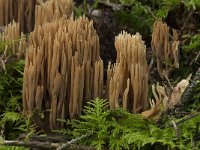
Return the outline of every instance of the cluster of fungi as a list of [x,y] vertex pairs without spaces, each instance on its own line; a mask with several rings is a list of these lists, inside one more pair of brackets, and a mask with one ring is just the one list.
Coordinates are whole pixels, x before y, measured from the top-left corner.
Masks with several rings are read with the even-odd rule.
[[[150,117],[158,114],[163,100],[166,103],[167,96],[162,86],[157,85],[157,87],[153,86],[155,100],[148,100],[148,81],[149,71],[146,58],[146,46],[140,34],[131,35],[124,31],[115,37],[115,45],[117,53],[117,57],[115,65],[110,63],[106,69],[100,56],[99,45],[99,38],[93,26],[93,22],[85,17],[73,18],[73,0],[47,0],[43,1],[39,0],[0,0],[0,26],[6,26],[4,32],[0,35],[0,39],[13,41],[20,38],[19,42],[13,44],[14,49],[12,53],[25,58],[25,63],[22,95],[23,93],[23,110],[25,115],[34,117],[35,122],[40,126],[51,130],[63,127],[63,123],[56,120],[61,119],[72,118],[77,115],[81,115],[82,109],[86,102],[92,99],[101,98],[108,100],[110,109],[117,109],[119,106],[133,113],[140,113],[145,117]],[[173,29],[173,41],[169,37],[169,27],[160,21],[155,21],[154,30],[152,36],[152,48],[157,59],[157,65],[158,71],[161,75],[168,74],[171,66],[163,63],[169,59],[173,62],[173,67],[178,67],[178,52],[177,48],[179,43],[176,31]],[[29,39],[24,38],[24,34],[20,32],[30,32]],[[45,112],[44,118],[39,117],[41,112]],[[150,103],[151,109],[148,108]],[[106,72],[106,80],[104,74]]]

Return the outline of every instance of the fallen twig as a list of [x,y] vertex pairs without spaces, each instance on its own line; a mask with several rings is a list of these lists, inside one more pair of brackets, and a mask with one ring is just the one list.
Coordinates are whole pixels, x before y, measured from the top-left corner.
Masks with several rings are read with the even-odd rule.
[[200,114],[194,114],[190,115],[188,117],[184,118],[181,120],[175,123],[177,124],[177,125],[189,120],[199,115],[200,115]]
[[[79,137],[66,142],[65,144],[63,141],[68,140],[64,137],[59,135],[55,135],[55,138],[57,138],[57,140],[51,138],[51,136],[34,136],[30,138],[30,141],[25,141],[20,139],[24,139],[24,136],[26,135],[22,135],[18,140],[12,141],[8,141],[6,140],[0,143],[0,145],[16,146],[20,146],[32,148],[45,149],[50,150],[48,149],[65,150],[63,149],[72,150],[78,150],[76,149],[83,150],[95,150],[95,148],[86,146],[79,145],[73,144],[76,143],[78,141],[79,141],[92,134],[90,133],[83,135]],[[61,142],[62,140],[62,144]]]
[[[192,114],[187,117],[180,120],[174,123],[177,125],[178,125],[185,122],[186,121],[187,121],[199,115],[200,115],[199,113],[197,114]],[[168,126],[171,127],[172,127],[172,125]]]
[[173,119],[171,122],[175,130],[177,139],[180,139],[180,132],[178,127],[177,126],[177,125]]
[[[60,147],[59,143],[42,142],[28,141],[29,142],[22,141],[4,141],[0,143],[0,145],[15,146],[20,146],[32,148],[45,149],[49,150],[50,149],[58,149]],[[72,144],[67,144],[69,145],[64,145],[66,146],[61,149],[74,150],[95,150],[95,148],[87,146],[78,145]]]
[[200,50],[195,58],[195,63],[197,61],[200,56]]
[[73,138],[70,142],[69,140],[68,142],[61,145],[56,149],[58,150],[62,150],[69,146],[70,145],[85,138],[89,136],[90,135],[92,134],[86,134],[84,135],[83,135],[74,139]]
[[4,145],[15,146],[21,146],[33,148],[49,149],[56,149],[59,145],[58,143],[42,142],[28,141],[29,142],[23,141],[4,141],[0,144]]

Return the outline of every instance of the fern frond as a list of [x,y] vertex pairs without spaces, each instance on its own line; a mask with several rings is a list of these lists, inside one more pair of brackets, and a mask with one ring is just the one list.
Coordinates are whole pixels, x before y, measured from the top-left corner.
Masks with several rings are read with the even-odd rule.
[[[193,142],[193,137],[196,126],[200,119],[200,115],[192,119],[188,122],[179,126],[180,130],[181,138],[177,140],[176,134],[174,128],[168,127],[159,128],[155,122],[149,120],[144,118],[138,114],[132,114],[120,108],[117,110],[107,110],[108,102],[105,100],[101,100],[97,99],[88,103],[84,110],[84,114],[77,120],[77,119],[72,120],[70,124],[73,128],[72,135],[76,137],[79,137],[88,133],[90,133],[90,136],[80,141],[83,144],[94,146],[97,149],[104,149],[108,148],[112,150],[131,149],[147,149],[152,147],[152,145],[155,147],[167,149],[185,149],[183,148],[191,149],[191,142]],[[197,147],[196,145],[192,147],[193,149]]]
[[[85,106],[83,111],[84,113],[84,115],[80,116],[80,119],[78,120],[74,119],[71,123],[72,128],[74,128],[74,131],[73,129],[72,134],[76,136],[80,136],[86,133],[92,133],[92,137],[93,139],[90,145],[94,146],[98,149],[101,149],[105,143],[106,140],[104,140],[110,136],[108,136],[109,132],[108,130],[110,126],[110,125],[107,120],[108,112],[108,104],[107,100],[100,99],[96,99],[87,103],[87,106]],[[85,142],[87,143],[87,139]]]
[[21,120],[22,116],[22,115],[16,112],[5,112],[2,116],[1,122],[5,122],[9,121],[13,123],[13,122],[17,122],[17,121]]

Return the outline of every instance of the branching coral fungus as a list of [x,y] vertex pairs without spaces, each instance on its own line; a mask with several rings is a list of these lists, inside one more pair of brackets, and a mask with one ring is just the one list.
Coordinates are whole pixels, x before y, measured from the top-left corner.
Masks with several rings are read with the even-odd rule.
[[20,24],[13,21],[13,22],[5,26],[4,30],[1,34],[0,32],[0,50],[3,51],[4,51],[4,57],[6,58],[10,56],[11,55],[15,55],[19,58],[23,55],[25,51],[26,43],[25,35],[22,33],[20,33],[19,25]]
[[173,33],[172,37],[170,36],[169,27],[165,24],[160,21],[155,21],[153,29],[151,45],[152,48],[155,56],[156,56],[157,66],[158,71],[160,75],[164,75],[168,76],[169,72],[174,68],[178,68],[179,67],[178,54],[179,53],[178,50],[179,43],[178,38],[177,31],[173,29]]
[[34,26],[34,16],[35,10],[36,0],[0,0],[0,26],[4,26],[8,24],[14,20],[19,23],[20,29],[20,31],[27,32],[29,32],[33,30]]
[[35,21],[36,26],[43,24],[47,22],[51,22],[52,20],[62,18],[60,17],[65,17],[66,19],[70,17],[71,17],[73,10],[73,1],[71,0],[49,0],[45,2],[41,1],[43,0],[38,0],[39,4],[39,5],[36,6],[35,15]]
[[20,27],[20,31],[26,32],[30,32],[34,29],[35,23],[36,21],[36,25],[40,25],[44,23],[49,22],[54,19],[57,19],[64,16],[68,19],[70,17],[73,11],[73,1],[71,0],[0,0],[0,26],[4,26],[10,23],[10,22],[14,21],[18,22]]
[[[103,63],[99,56],[99,39],[93,27],[93,23],[84,17],[82,17],[77,20],[70,20],[62,19],[56,20],[38,27],[30,34],[29,43],[29,49],[26,58],[24,74],[23,97],[24,113],[30,114],[37,108],[38,112],[46,111],[45,119],[47,120],[45,126],[51,129],[56,129],[62,125],[56,119],[64,119],[67,117],[72,117],[77,114],[81,114],[82,105],[85,100],[89,100],[97,97],[101,97],[103,90]],[[39,120],[38,117],[34,120]],[[42,122],[44,125],[45,121]]]
[[147,97],[148,87],[148,68],[146,58],[146,47],[142,38],[140,34],[138,33],[134,35],[133,36],[125,32],[124,32],[117,36],[115,42],[115,46],[117,50],[117,61],[115,65],[111,68],[109,65],[108,69],[107,74],[108,83],[107,81],[107,86],[111,110],[119,106],[119,104],[118,100],[121,98],[123,102],[123,107],[130,110],[135,113],[136,112],[141,112],[141,111],[146,109],[148,105]]

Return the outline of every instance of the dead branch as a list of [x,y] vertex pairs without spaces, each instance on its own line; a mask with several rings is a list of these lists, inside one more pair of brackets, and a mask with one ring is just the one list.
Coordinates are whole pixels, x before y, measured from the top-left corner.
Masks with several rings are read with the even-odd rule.
[[173,119],[171,122],[175,130],[176,135],[177,139],[180,139],[180,132],[178,127],[177,126],[177,125]]
[[169,113],[172,115],[177,114],[175,115],[179,114],[176,112],[182,112],[185,107],[190,103],[191,103],[192,99],[191,101],[192,98],[191,98],[193,94],[195,89],[197,86],[198,82],[200,79],[200,68],[198,68],[198,69],[190,84],[187,86],[182,95],[180,99],[180,103],[177,105],[172,109],[171,109]]
[[28,141],[29,142],[23,141],[6,141],[8,140],[4,141],[0,144],[2,145],[15,146],[21,146],[33,148],[49,149],[56,149],[59,145],[58,143],[42,142]]
[[[184,122],[189,120],[199,115],[200,115],[200,113],[196,114],[192,114],[187,117],[180,120],[174,123],[177,125],[180,125],[181,123],[185,123]],[[174,125],[170,125],[167,127],[174,127]]]
[[184,118],[177,122],[175,123],[178,125],[193,118],[199,115],[200,115],[200,114],[192,114],[188,116],[189,117]]
[[[43,142],[29,141],[25,142],[27,141],[3,141],[0,145],[15,146],[20,146],[32,148],[45,149],[47,150],[52,149],[56,149],[60,148],[60,144],[58,143]],[[62,146],[62,150],[66,149],[69,150],[95,150],[95,148],[87,146],[78,145],[74,144],[65,144],[63,148]]]
[[69,145],[70,145],[85,138],[89,136],[91,134],[86,134],[84,135],[83,135],[74,139],[73,138],[70,142],[69,140],[68,142],[61,145],[56,149],[58,150],[63,150],[69,147]]

